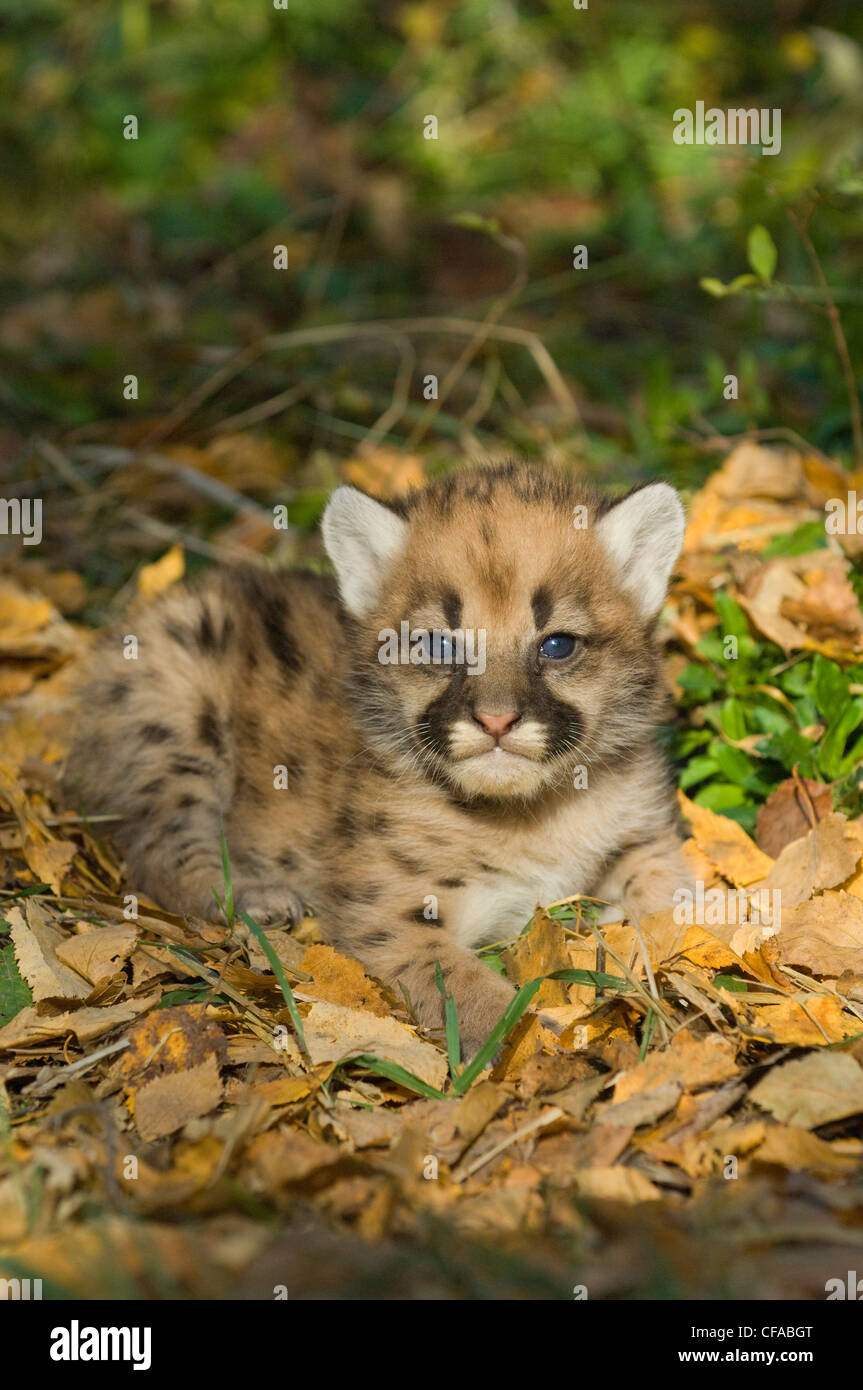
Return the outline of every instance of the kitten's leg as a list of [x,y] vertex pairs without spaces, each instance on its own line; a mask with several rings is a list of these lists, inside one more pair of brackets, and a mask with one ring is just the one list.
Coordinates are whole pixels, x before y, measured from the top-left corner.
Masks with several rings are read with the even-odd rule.
[[669,828],[666,832],[646,843],[625,851],[614,860],[595,889],[595,896],[610,904],[602,913],[600,920],[615,921],[625,914],[639,919],[646,915],[672,907],[674,891],[680,888],[693,888],[692,877],[683,857],[680,838],[674,829]]
[[[237,755],[233,727],[233,692],[235,680],[242,679],[242,618],[220,593],[179,591],[168,594],[162,602],[125,620],[125,635],[107,636],[95,651],[90,685],[83,691],[77,734],[64,779],[68,799],[91,813],[108,813],[122,818],[112,830],[127,856],[130,884],[173,911],[215,918],[218,911],[213,892],[225,892],[220,840],[235,793]],[[262,923],[302,914],[296,895],[286,888],[272,890],[273,872],[264,876],[239,856],[235,870],[233,837],[227,833],[235,901],[238,910],[252,910]],[[130,635],[135,641],[134,656],[127,659]]]
[[455,998],[464,1057],[472,1056],[485,1041],[514,995],[514,987],[431,923],[427,926],[400,925],[392,930],[382,926],[379,917],[375,922],[348,928],[343,924],[327,932],[335,948],[357,958],[370,973],[392,988],[398,997],[406,996],[419,1022],[428,1029],[442,1029],[445,1023],[444,1002],[435,981],[436,963],[440,964],[447,991]]

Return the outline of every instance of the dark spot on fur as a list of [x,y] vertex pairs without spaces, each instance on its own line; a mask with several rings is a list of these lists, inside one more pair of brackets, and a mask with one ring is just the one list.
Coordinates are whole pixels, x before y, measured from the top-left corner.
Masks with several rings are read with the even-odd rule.
[[203,603],[200,621],[197,632],[197,642],[202,652],[209,653],[215,651],[217,645],[215,632],[211,613],[207,605]]
[[172,730],[164,725],[156,723],[149,723],[142,726],[140,730],[140,734],[143,741],[149,743],[161,743],[173,740],[175,736]]
[[297,870],[298,865],[295,855],[290,851],[284,851],[278,857],[277,861],[280,867],[289,872]]
[[165,783],[164,778],[159,777],[151,780],[140,788],[140,795],[151,797],[159,793],[163,788]]
[[185,795],[180,798],[177,804],[178,809],[188,809],[201,804],[200,798],[192,795]]
[[390,857],[397,866],[414,875],[419,875],[426,872],[424,866],[418,861],[410,856],[389,847],[388,852]]
[[427,927],[438,929],[444,928],[443,918],[439,915],[435,918],[429,918],[425,916],[425,908],[423,907],[411,910],[404,914],[405,920]]
[[171,772],[175,775],[212,776],[215,770],[212,764],[204,760],[188,756],[173,759],[170,765]]
[[178,645],[186,649],[189,647],[191,634],[189,629],[183,625],[173,620],[167,620],[164,624],[164,631],[166,635]]
[[276,576],[243,571],[239,577],[245,598],[258,615],[268,647],[285,673],[295,676],[303,667],[302,655],[293,636],[286,626],[286,589],[283,580]]
[[372,948],[377,947],[382,947],[392,940],[392,933],[385,931],[374,931],[363,935],[360,939],[360,944],[364,947]]
[[443,887],[451,889],[458,889],[464,887],[465,883],[464,879],[456,877],[457,878],[443,878],[439,881]]
[[219,756],[224,756],[225,748],[222,732],[214,704],[209,698],[205,698],[198,716],[197,727],[197,736]]

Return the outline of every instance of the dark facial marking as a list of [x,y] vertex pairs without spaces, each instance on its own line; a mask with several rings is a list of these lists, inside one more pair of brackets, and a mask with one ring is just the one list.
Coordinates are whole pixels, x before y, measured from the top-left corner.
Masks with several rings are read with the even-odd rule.
[[457,629],[460,624],[462,609],[461,601],[457,593],[452,590],[446,590],[441,599],[445,620],[450,629]]
[[536,628],[541,631],[549,621],[553,605],[553,599],[548,589],[544,586],[539,586],[532,596],[531,602]]

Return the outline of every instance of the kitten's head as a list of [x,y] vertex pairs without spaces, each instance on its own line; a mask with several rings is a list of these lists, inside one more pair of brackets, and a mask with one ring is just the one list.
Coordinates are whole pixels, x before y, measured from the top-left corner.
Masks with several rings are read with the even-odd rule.
[[390,761],[417,769],[450,786],[461,798],[532,799],[552,785],[578,781],[643,742],[657,717],[663,689],[652,632],[683,537],[684,513],[676,492],[665,483],[648,484],[616,503],[600,502],[575,481],[521,464],[450,475],[396,505],[385,505],[348,486],[335,490],[321,524],[355,642],[352,677],[358,710],[373,741]]

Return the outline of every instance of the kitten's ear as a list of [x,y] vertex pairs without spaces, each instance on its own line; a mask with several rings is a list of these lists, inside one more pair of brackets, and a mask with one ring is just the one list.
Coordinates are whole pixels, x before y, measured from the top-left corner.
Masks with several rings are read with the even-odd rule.
[[341,486],[333,492],[323,515],[321,526],[325,548],[334,566],[343,603],[354,616],[363,617],[373,608],[378,598],[386,571],[404,546],[408,524],[391,509],[349,486]]
[[684,510],[678,494],[670,485],[660,482],[639,489],[612,507],[597,523],[596,532],[617,566],[623,585],[635,599],[642,616],[651,617],[658,613],[665,599],[669,578],[682,544],[685,527]]

